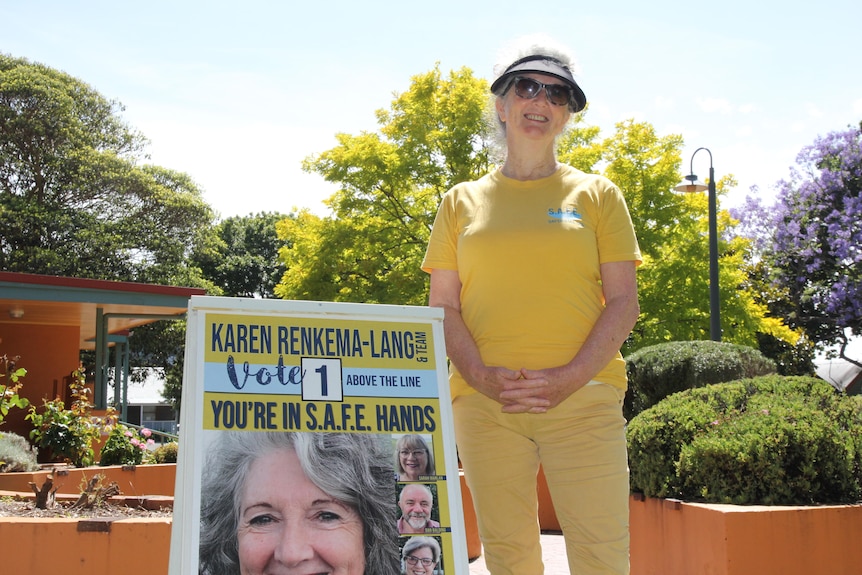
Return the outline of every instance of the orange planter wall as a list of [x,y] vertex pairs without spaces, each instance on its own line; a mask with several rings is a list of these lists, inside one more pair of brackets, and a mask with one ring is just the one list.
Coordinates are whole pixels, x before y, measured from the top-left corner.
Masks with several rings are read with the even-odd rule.
[[809,507],[745,506],[699,504],[669,500],[632,498],[630,505],[631,543],[631,575],[688,575],[701,573],[713,575],[750,575],[756,573],[779,573],[783,575],[810,575],[824,573],[831,575],[859,575],[862,571],[862,546],[858,543],[862,528],[862,505]]
[[538,516],[540,527],[543,531],[560,531],[561,529],[559,522],[554,509],[546,479],[541,467],[540,467],[537,478],[538,512]]
[[477,518],[474,509],[472,496],[466,482],[463,472],[459,473],[465,528],[467,552],[469,561],[478,558],[481,554],[482,546],[478,531]]
[[121,573],[125,575],[160,575],[168,572],[171,523],[169,518],[124,519],[111,522],[109,532],[80,531],[78,519],[48,519],[42,518],[0,517],[0,539],[5,550],[3,561],[3,572],[21,575],[39,575],[51,573],[61,573],[65,575],[95,575],[113,573]]
[[[113,466],[62,469],[65,475],[55,475],[54,484],[59,494],[80,494],[82,481],[87,480],[98,474],[104,475],[103,484],[117,483],[123,495],[130,496],[156,495],[173,496],[175,486],[176,464],[156,464],[131,467]],[[33,481],[38,487],[44,483],[49,473],[48,471],[30,472],[0,473],[0,491],[32,492],[28,484]]]

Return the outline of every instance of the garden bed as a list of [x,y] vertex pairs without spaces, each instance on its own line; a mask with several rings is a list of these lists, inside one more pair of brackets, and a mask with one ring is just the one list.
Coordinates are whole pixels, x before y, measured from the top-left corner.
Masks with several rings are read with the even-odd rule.
[[[127,575],[167,574],[169,557],[174,484],[176,471],[176,464],[159,464],[155,465],[75,468],[56,467],[54,482],[59,488],[54,506],[48,509],[35,509],[33,503],[34,494],[28,484],[42,485],[51,471],[0,473],[0,538],[7,552],[3,561],[4,572],[25,574],[60,573],[67,575],[92,575],[96,573],[123,573]],[[72,508],[80,493],[80,485],[98,474],[119,485],[121,494],[107,498],[103,504],[87,508]]]
[[58,494],[55,504],[45,509],[37,508],[34,503],[35,495],[31,493],[0,491],[0,517],[80,518],[106,517],[127,518],[154,517],[172,517],[173,497],[163,496],[152,496],[136,497],[116,496],[108,498],[103,504],[89,507],[75,506],[78,496]]
[[116,482],[123,495],[130,496],[157,495],[173,496],[175,486],[176,464],[149,464],[134,466],[95,466],[79,468],[64,466],[56,466],[33,472],[22,472],[0,473],[0,491],[31,492],[29,485],[31,482],[38,486],[42,486],[50,474],[54,471],[54,482],[58,494],[71,494],[76,495],[80,493],[82,484],[96,475],[102,475],[105,482]]

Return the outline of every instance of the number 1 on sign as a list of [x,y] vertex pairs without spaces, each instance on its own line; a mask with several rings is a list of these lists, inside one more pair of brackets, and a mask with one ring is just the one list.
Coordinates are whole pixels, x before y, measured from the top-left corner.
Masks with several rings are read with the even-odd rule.
[[321,395],[325,397],[328,395],[327,374],[327,365],[322,365],[315,370],[319,374],[320,382]]
[[343,381],[341,359],[319,358],[302,358],[301,367],[303,375],[302,384],[302,398],[306,401],[343,401],[343,390],[342,385]]

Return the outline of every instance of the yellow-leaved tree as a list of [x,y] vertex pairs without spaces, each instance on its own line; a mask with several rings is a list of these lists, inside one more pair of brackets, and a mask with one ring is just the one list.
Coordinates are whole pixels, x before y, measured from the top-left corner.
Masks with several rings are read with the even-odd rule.
[[306,210],[278,224],[278,234],[289,244],[279,253],[287,269],[275,292],[281,298],[422,305],[427,302],[427,276],[419,270],[438,203],[445,192],[456,183],[481,176],[488,170],[491,144],[486,138],[483,124],[488,85],[465,68],[451,73],[447,79],[436,69],[413,77],[409,90],[396,96],[389,110],[377,110],[379,133],[337,134],[338,146],[306,160],[303,168],[341,186],[327,202],[333,216],[319,217]]
[[[495,146],[487,123],[488,84],[464,67],[444,78],[436,66],[432,71],[412,77],[411,87],[392,101],[390,110],[377,110],[379,129],[376,133],[337,134],[338,146],[307,159],[304,168],[341,187],[327,202],[333,214],[323,218],[305,210],[278,223],[278,233],[285,246],[279,254],[287,269],[275,292],[280,298],[422,305],[427,302],[428,278],[419,268],[441,196],[457,182],[476,179],[493,169]],[[558,143],[560,160],[585,171],[605,174],[621,188],[628,202],[645,261],[638,274],[642,314],[623,352],[666,341],[709,339],[709,288],[706,195],[682,195],[672,190],[680,180],[682,138],[677,135],[659,136],[649,123],[630,120],[617,124],[614,134],[602,141],[599,128],[584,124],[585,112],[578,115]],[[778,318],[770,318],[745,273],[746,240],[724,234],[737,223],[723,210],[719,218],[722,323],[725,341],[756,346],[761,332],[792,345],[797,336]],[[736,184],[729,175],[716,184],[720,192]]]
[[[616,125],[616,133],[597,145],[577,138],[575,147],[562,153],[564,159],[585,157],[583,149],[598,148],[602,154],[589,169],[601,164],[601,172],[617,184],[625,195],[637,233],[644,261],[638,273],[639,293],[642,314],[624,351],[629,351],[661,342],[709,339],[709,279],[708,214],[706,194],[681,194],[673,190],[680,180],[682,138],[678,135],[658,136],[650,123],[627,120]],[[724,210],[718,210],[720,311],[723,341],[757,347],[760,334],[766,334],[791,346],[797,342],[798,334],[786,327],[782,319],[768,316],[768,311],[749,281],[745,259],[749,251],[748,240],[727,234],[738,223]],[[732,175],[727,175],[715,183],[719,199],[736,184]]]

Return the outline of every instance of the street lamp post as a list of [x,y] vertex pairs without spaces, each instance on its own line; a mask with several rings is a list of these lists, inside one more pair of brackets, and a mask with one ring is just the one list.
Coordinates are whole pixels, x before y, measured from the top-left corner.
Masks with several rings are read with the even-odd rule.
[[[704,146],[695,150],[690,160],[690,174],[685,177],[685,181],[675,187],[675,191],[692,193],[708,190],[709,244],[709,270],[710,304],[710,336],[713,341],[721,341],[721,332],[719,290],[718,248],[717,225],[717,202],[714,171],[711,151]],[[699,182],[693,171],[693,161],[696,154],[703,149],[709,154],[709,178],[708,185]]]

